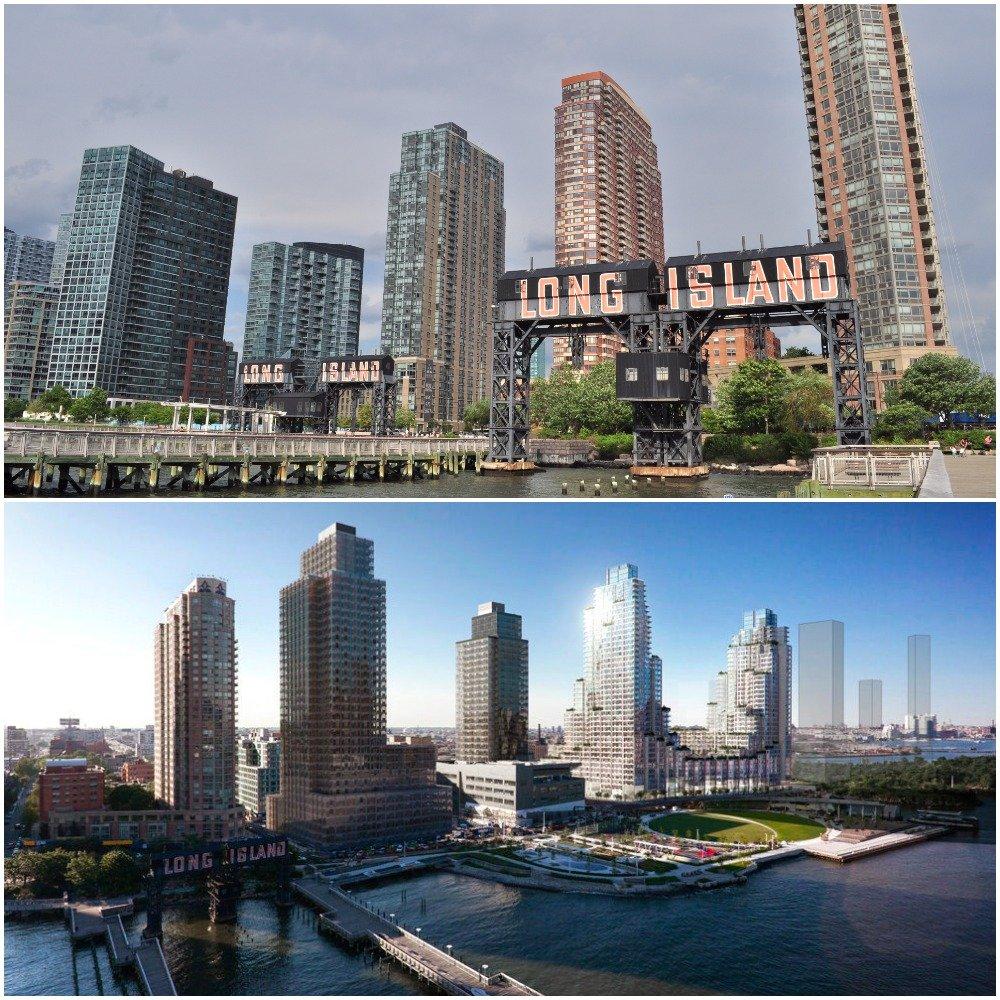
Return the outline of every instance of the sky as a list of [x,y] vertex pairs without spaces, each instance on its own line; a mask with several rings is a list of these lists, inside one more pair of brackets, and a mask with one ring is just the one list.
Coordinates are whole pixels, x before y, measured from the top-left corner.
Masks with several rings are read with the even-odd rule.
[[[22,233],[54,238],[58,214],[71,207],[84,147],[132,143],[174,167],[205,176],[239,199],[226,336],[241,346],[251,250],[255,242],[305,240],[356,243],[367,250],[361,345],[375,349],[379,336],[389,173],[398,168],[400,133],[453,120],[505,164],[508,268],[551,264],[553,237],[553,115],[563,76],[601,68],[619,81],[650,118],[660,153],[667,254],[738,248],[741,236],[778,245],[801,242],[816,227],[794,21],[791,5],[715,6],[310,6],[214,5],[5,6],[5,224]],[[992,5],[902,5],[925,122],[935,208],[954,340],[961,351],[993,371],[995,350],[995,15]],[[785,343],[817,347],[815,334],[787,332]]]
[[468,637],[478,604],[497,600],[522,617],[529,648],[529,711],[531,724],[559,724],[583,665],[583,611],[608,566],[633,561],[647,585],[655,651],[664,659],[664,699],[676,724],[704,724],[710,678],[725,666],[727,645],[746,609],[770,606],[789,629],[797,673],[798,623],[833,618],[846,623],[845,710],[847,724],[856,724],[858,680],[883,678],[885,720],[900,721],[905,713],[906,638],[915,632],[932,635],[932,706],[941,721],[989,724],[995,709],[995,517],[993,504],[544,502],[161,502],[15,501],[6,503],[4,724],[51,728],[61,716],[80,717],[84,726],[147,724],[153,715],[153,630],[162,612],[196,575],[222,576],[236,602],[241,726],[278,724],[278,591],[298,577],[298,556],[335,520],[353,525],[375,543],[375,572],[388,583],[388,722],[396,726],[453,726],[455,642]]

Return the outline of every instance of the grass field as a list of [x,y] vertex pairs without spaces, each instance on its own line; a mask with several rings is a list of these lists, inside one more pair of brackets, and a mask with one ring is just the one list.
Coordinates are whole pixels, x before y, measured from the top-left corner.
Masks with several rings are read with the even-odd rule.
[[799,817],[763,811],[750,811],[740,809],[721,815],[711,813],[674,813],[657,817],[650,822],[651,828],[658,832],[679,837],[687,837],[724,843],[765,843],[774,837],[783,841],[798,841],[818,836],[824,828],[819,823]]

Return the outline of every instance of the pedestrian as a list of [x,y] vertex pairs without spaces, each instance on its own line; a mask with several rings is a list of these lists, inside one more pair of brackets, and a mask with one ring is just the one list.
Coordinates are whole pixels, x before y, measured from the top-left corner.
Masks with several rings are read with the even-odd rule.
[[960,455],[964,456],[969,446],[969,443],[967,439],[963,437],[959,443]]
[[988,452],[992,447],[993,443],[993,439],[991,435],[985,435],[983,439],[983,443],[984,451]]

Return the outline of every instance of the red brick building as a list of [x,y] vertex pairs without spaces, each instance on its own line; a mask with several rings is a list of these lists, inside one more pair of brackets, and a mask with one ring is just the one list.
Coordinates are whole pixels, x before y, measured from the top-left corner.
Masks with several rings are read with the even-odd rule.
[[[711,334],[705,348],[704,353],[708,366],[708,377],[710,386],[714,387],[742,362],[754,356],[753,344],[751,332],[747,327],[717,330]],[[769,327],[764,334],[764,353],[766,358],[781,358],[781,342]]]
[[47,823],[51,814],[98,810],[104,808],[105,774],[103,767],[89,766],[86,758],[48,759],[45,769],[39,775],[39,818],[42,823]]
[[237,358],[235,349],[229,341],[197,334],[187,336],[181,400],[185,402],[222,404],[229,401],[234,388]]
[[143,784],[152,782],[154,779],[154,765],[150,762],[143,760],[136,760],[124,764],[121,769],[120,773],[122,781],[129,784]]

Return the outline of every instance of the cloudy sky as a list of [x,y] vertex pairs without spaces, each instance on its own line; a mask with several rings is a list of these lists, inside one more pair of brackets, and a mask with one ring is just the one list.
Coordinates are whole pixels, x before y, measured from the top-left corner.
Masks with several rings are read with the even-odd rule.
[[[374,347],[379,329],[388,177],[398,167],[400,133],[452,120],[506,164],[507,267],[552,261],[552,115],[562,76],[599,68],[617,78],[649,116],[660,151],[667,253],[736,247],[742,234],[777,244],[799,242],[815,224],[793,15],[791,6],[339,6],[25,6],[5,7],[5,223],[19,232],[54,238],[57,215],[71,206],[84,147],[131,143],[174,166],[205,176],[240,198],[226,335],[241,344],[251,246],[263,240],[349,242],[367,249],[362,342]],[[995,14],[992,6],[902,6],[923,107],[954,336],[959,348],[993,366],[995,331]]]

